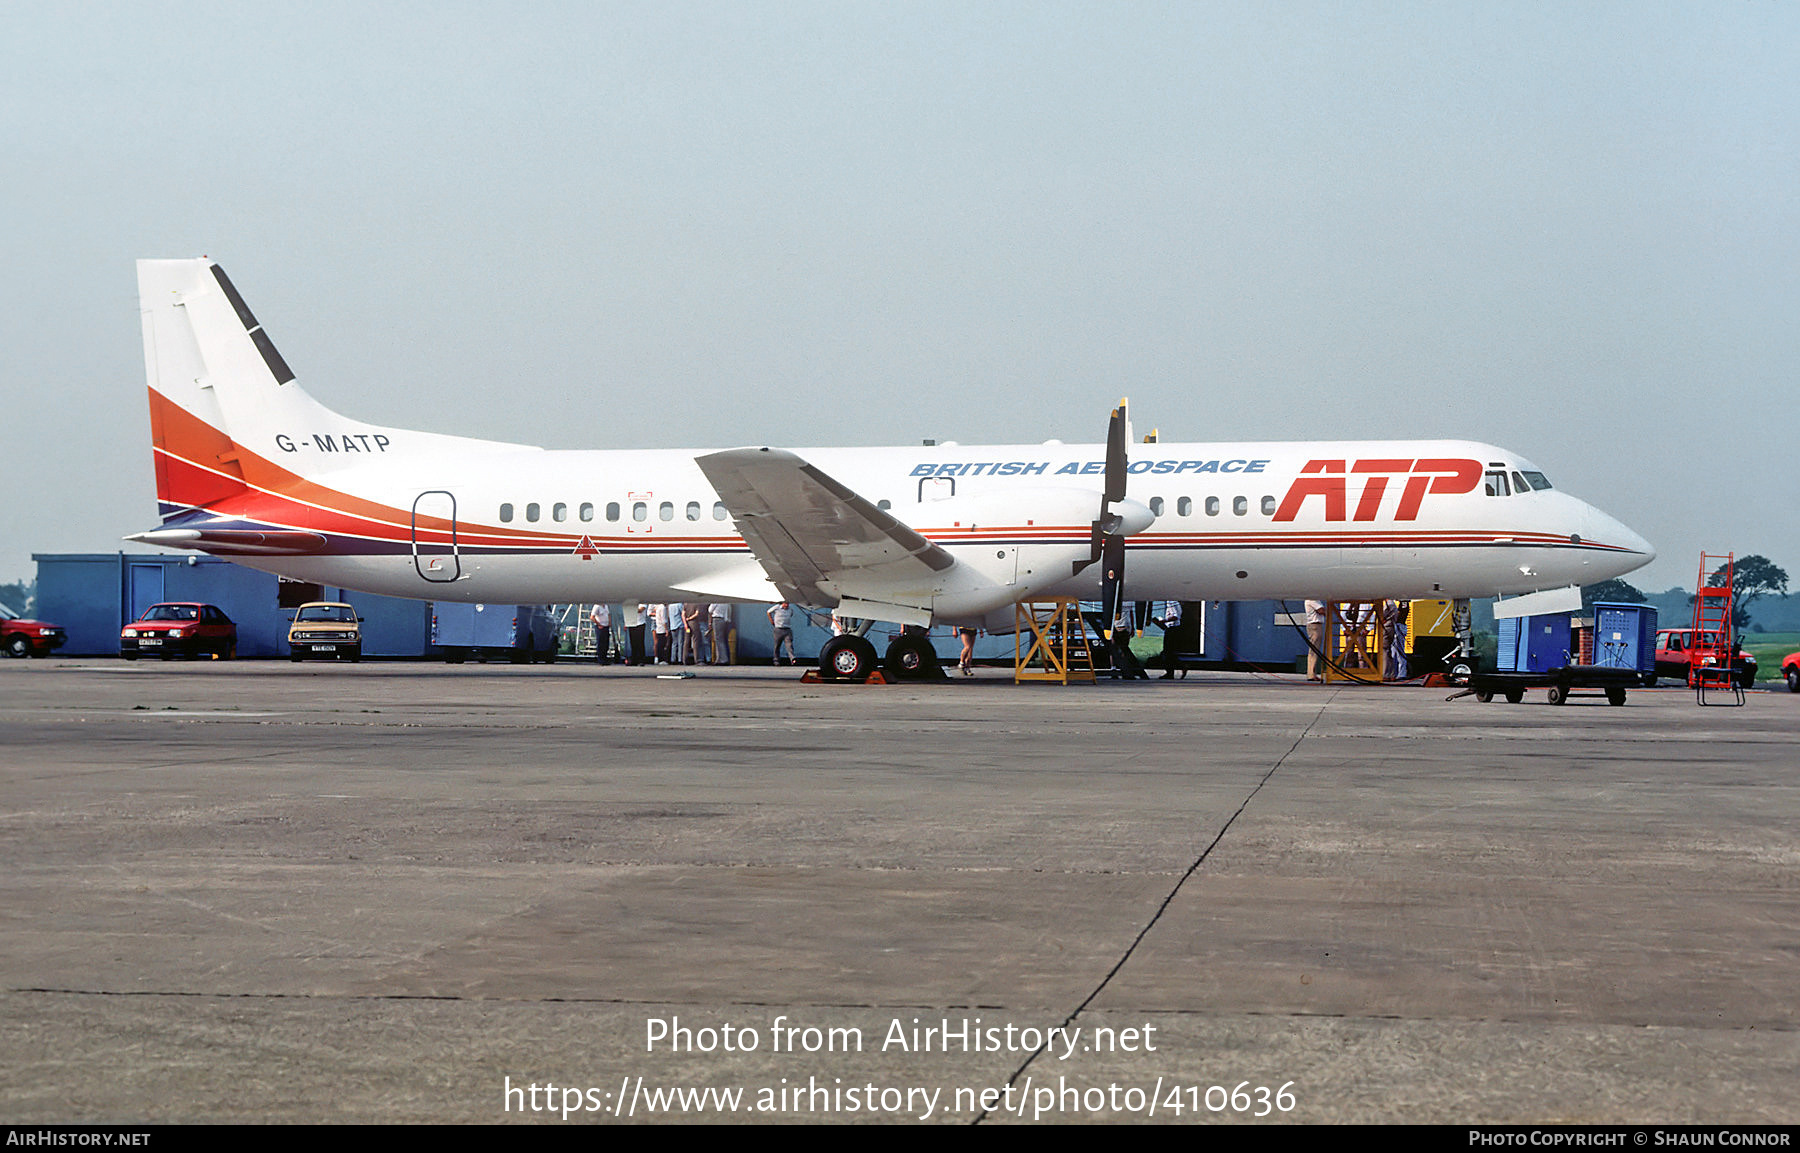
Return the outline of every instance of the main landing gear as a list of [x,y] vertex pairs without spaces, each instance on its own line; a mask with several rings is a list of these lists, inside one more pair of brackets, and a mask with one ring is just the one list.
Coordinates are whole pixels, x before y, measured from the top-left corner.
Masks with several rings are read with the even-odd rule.
[[926,632],[909,629],[890,641],[884,658],[878,656],[875,646],[863,636],[849,634],[833,637],[821,649],[817,672],[821,680],[862,683],[879,670],[890,680],[920,681],[945,677],[939,658]]

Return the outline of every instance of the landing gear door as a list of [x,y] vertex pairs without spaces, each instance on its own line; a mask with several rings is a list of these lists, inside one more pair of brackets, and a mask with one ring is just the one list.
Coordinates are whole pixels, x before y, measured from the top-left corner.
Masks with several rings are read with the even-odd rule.
[[442,489],[422,492],[413,502],[411,526],[413,557],[416,570],[425,581],[436,583],[451,583],[461,577],[457,538],[456,505],[454,495]]

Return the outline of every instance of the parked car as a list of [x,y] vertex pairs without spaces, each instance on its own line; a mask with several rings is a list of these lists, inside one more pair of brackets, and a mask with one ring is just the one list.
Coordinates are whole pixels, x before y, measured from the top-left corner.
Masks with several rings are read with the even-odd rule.
[[296,610],[288,635],[291,661],[299,661],[307,657],[360,660],[362,653],[360,626],[362,619],[350,604],[338,602],[312,602],[302,605]]
[[140,618],[122,629],[120,643],[121,655],[127,659],[135,659],[142,654],[164,657],[205,655],[215,659],[234,659],[237,647],[236,624],[220,609],[210,604],[190,603],[163,603],[151,606]]
[[1784,657],[1781,663],[1781,667],[1790,692],[1800,693],[1800,652],[1795,652]]
[[24,619],[10,608],[0,603],[0,649],[7,657],[47,656],[50,652],[64,644],[67,638],[66,631],[60,626],[40,621]]
[[[1706,631],[1697,634],[1693,628],[1662,629],[1657,633],[1656,676],[1687,682],[1691,662],[1690,653],[1695,646],[1696,635],[1702,645],[1716,644],[1716,634]],[[1739,649],[1734,655],[1732,663],[1738,683],[1746,689],[1752,686],[1759,666],[1754,656]]]

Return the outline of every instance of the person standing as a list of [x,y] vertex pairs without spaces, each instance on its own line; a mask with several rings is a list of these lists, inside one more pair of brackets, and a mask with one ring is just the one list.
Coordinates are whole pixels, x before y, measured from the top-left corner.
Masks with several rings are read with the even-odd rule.
[[669,663],[672,639],[668,608],[666,604],[657,603],[649,606],[654,663],[665,664]]
[[1326,637],[1326,610],[1324,601],[1308,599],[1304,603],[1309,649],[1307,661],[1308,677],[1309,681],[1321,681]]
[[646,651],[643,606],[638,602],[627,602],[622,605],[622,625],[626,631],[629,642],[630,654],[628,664],[632,666],[642,666],[646,659]]
[[686,663],[686,655],[689,639],[686,632],[685,613],[685,603],[675,602],[668,606],[670,632],[671,636],[671,650],[669,663],[678,665]]
[[683,605],[682,618],[686,640],[686,647],[683,664],[707,663],[706,606],[698,602],[688,602]]
[[784,663],[781,658],[782,649],[785,644],[787,655],[786,665],[796,664],[792,627],[792,609],[789,603],[785,600],[769,607],[767,613],[772,629],[772,655],[773,663],[778,664]]
[[1386,657],[1383,670],[1385,680],[1400,681],[1408,679],[1408,663],[1406,653],[1406,642],[1410,602],[1403,600],[1387,601],[1384,617],[1386,639]]
[[731,609],[729,604],[715,603],[710,606],[712,648],[712,663],[716,665],[729,665],[731,661],[730,636],[732,631]]
[[611,621],[610,606],[603,603],[592,605],[589,615],[589,621],[593,627],[595,642],[595,661],[603,665],[609,662],[611,643]]
[[959,670],[966,676],[973,676],[972,664],[974,656],[974,647],[978,634],[977,629],[965,626],[958,629],[959,638],[961,642],[961,651],[959,657]]
[[[1160,679],[1173,679],[1179,666],[1179,658],[1175,633],[1182,625],[1182,606],[1180,602],[1172,600],[1164,603],[1163,614],[1156,622],[1164,633],[1164,644],[1162,652],[1162,663],[1165,671]],[[1181,675],[1185,680],[1186,670],[1180,669]]]

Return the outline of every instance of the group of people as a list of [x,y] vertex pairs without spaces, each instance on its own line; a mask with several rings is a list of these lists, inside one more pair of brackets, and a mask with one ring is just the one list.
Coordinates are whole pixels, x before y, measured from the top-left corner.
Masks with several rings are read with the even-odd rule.
[[1111,629],[1109,648],[1113,678],[1127,680],[1150,679],[1142,663],[1131,650],[1130,643],[1140,630],[1137,619],[1140,609],[1145,614],[1146,623],[1156,625],[1165,634],[1160,663],[1164,671],[1159,679],[1186,678],[1187,670],[1180,661],[1181,649],[1174,634],[1182,627],[1183,611],[1180,601],[1142,602],[1121,601]]
[[[1343,602],[1338,614],[1338,625],[1342,632],[1339,659],[1343,670],[1379,670],[1382,680],[1395,681],[1408,679],[1407,637],[1410,603],[1405,600],[1388,600],[1379,602]],[[1330,614],[1323,600],[1306,600],[1305,610],[1308,638],[1308,680],[1324,681],[1324,662],[1328,659],[1327,634]],[[1380,635],[1385,639],[1385,648],[1378,650],[1375,642],[1377,618],[1381,626]]]
[[595,631],[595,658],[599,663],[692,665],[699,664],[723,665],[732,663],[732,629],[731,606],[723,603],[678,602],[669,604],[623,605],[620,624],[623,631],[615,654],[611,605],[597,604],[591,607],[588,618]]

